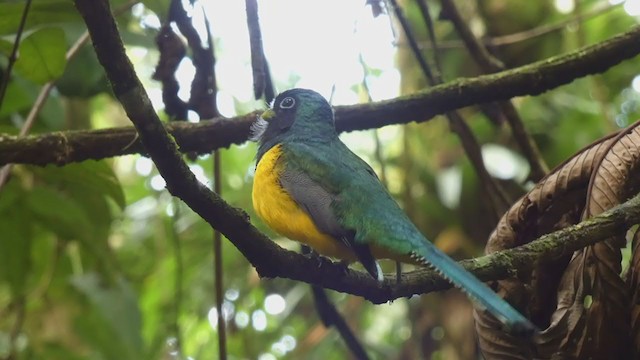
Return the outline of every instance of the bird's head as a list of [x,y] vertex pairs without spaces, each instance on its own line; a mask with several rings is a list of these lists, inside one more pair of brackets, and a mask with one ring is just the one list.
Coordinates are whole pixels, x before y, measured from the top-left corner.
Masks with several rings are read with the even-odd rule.
[[259,143],[258,158],[265,152],[275,145],[289,139],[293,140],[316,139],[336,136],[333,112],[331,106],[321,95],[314,91],[306,89],[292,89],[279,94],[273,102],[271,108],[264,112],[251,127],[252,134],[250,139]]

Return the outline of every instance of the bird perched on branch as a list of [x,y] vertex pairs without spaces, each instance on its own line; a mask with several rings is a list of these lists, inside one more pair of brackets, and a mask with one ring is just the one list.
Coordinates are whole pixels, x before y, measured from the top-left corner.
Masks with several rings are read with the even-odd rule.
[[410,259],[431,266],[457,287],[464,291],[478,305],[488,310],[512,332],[531,333],[536,329],[530,322],[483,283],[438,249],[422,235],[387,191],[368,164],[348,149],[337,136],[332,108],[324,98],[313,90],[293,89],[281,93],[274,101],[271,109],[265,111],[252,127],[252,139],[258,141],[257,162],[253,187],[253,204],[257,213],[268,226],[282,235],[308,245],[320,254],[349,261],[358,260],[370,275],[382,282],[384,276],[375,258],[390,258],[402,261]]

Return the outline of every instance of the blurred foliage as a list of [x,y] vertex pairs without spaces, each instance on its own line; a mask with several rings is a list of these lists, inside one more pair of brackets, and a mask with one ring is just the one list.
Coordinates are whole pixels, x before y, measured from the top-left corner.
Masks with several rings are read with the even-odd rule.
[[[214,359],[217,355],[216,325],[220,318],[215,311],[211,228],[167,193],[150,160],[140,156],[125,157],[54,167],[16,166],[0,195],[0,359]],[[357,145],[372,143],[371,133],[350,134],[345,137],[379,172],[383,169],[390,189],[424,233],[450,254],[461,257],[477,256],[498,218],[487,205],[486,194],[444,118],[426,123],[380,129],[381,149]],[[67,64],[64,54],[85,29],[71,2],[66,0],[34,0],[19,48],[20,52],[0,110],[0,133],[17,134],[43,83],[55,79],[55,87],[31,132],[43,132],[127,125],[127,120],[111,96],[107,81],[90,47],[85,47]],[[229,242],[223,242],[225,300],[222,317],[228,325],[228,348],[231,359],[347,359],[351,357],[335,331],[325,329],[318,319],[306,285],[281,279],[260,280],[252,267]],[[476,359],[470,303],[459,292],[451,291],[375,306],[357,298],[334,292],[330,295],[374,359]],[[604,74],[577,81],[539,96],[513,100],[549,164],[556,165],[592,141],[632,122],[638,115],[639,93],[630,86],[638,74],[638,60],[627,60]],[[523,64],[604,40],[638,22],[620,6],[604,14],[538,37],[492,50],[509,66]],[[472,28],[480,37],[495,37],[564,21],[576,13],[561,13],[555,5],[572,1],[542,1],[532,2],[492,0],[458,3]],[[150,79],[157,53],[153,39],[158,29],[144,24],[149,17],[167,18],[168,0],[147,0],[118,18],[123,36],[142,79],[151,88],[159,86]],[[251,143],[222,151],[224,199],[253,215],[250,197],[255,146]],[[462,110],[480,143],[488,146],[486,156],[495,155],[496,147],[506,153],[505,166],[527,173],[506,125],[490,122],[476,107]],[[23,1],[1,1],[0,6],[0,74],[4,74],[24,5]],[[439,52],[445,80],[479,74],[460,42]],[[402,92],[410,93],[426,85],[411,53],[399,40],[397,66],[402,76]],[[419,38],[426,40],[425,26],[413,0],[402,3]],[[212,157],[202,156],[190,165],[203,181],[211,185]],[[502,179],[514,200],[529,186],[526,179],[507,174]],[[458,41],[453,26],[446,21],[435,21],[439,42]],[[237,113],[253,110],[260,103],[233,98]],[[259,222],[255,224],[287,248],[296,245],[277,237]],[[606,1],[580,1],[580,9],[589,9]],[[364,86],[353,84],[349,90],[366,99]],[[279,89],[295,86],[300,79],[293,74]],[[367,81],[374,81],[383,72],[370,68]],[[439,13],[439,1],[427,1],[434,15]],[[124,5],[125,1],[111,1],[114,8]],[[385,264],[387,271],[393,271],[393,264]],[[224,49],[216,55],[224,59]]]

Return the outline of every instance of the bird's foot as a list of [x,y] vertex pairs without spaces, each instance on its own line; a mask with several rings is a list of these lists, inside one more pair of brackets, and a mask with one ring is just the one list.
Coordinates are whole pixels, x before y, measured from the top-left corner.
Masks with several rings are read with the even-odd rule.
[[330,259],[321,255],[317,252],[311,248],[307,246],[303,246],[302,251],[303,255],[308,258],[316,262],[318,268],[322,267],[325,264],[333,263]]
[[396,283],[397,285],[401,284],[402,276],[402,263],[398,261],[396,261]]
[[327,259],[320,255],[320,254],[309,248],[308,249],[307,247],[308,251],[303,251],[303,255],[312,260],[316,262],[318,268],[320,268]]
[[340,269],[344,276],[345,275],[346,275],[349,269],[349,261],[343,260],[341,260],[336,263],[340,268]]

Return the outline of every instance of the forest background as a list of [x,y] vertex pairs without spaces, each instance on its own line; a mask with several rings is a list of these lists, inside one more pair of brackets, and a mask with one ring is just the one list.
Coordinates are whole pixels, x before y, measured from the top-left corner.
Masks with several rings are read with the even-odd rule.
[[[607,225],[600,222],[586,230],[583,244],[565,236],[505,262],[467,263],[486,281],[514,277],[499,288],[546,332],[533,344],[503,334],[489,318],[474,314],[467,298],[458,291],[430,292],[447,287],[435,274],[407,266],[403,286],[382,290],[362,274],[327,264],[311,269],[315,261],[266,247],[257,233],[243,225],[243,216],[199,192],[182,172],[158,173],[175,166],[156,152],[135,117],[150,118],[143,94],[112,47],[109,17],[97,11],[104,2],[56,0],[10,1],[0,1],[0,165],[5,165],[0,174],[0,359],[212,359],[228,355],[228,359],[346,359],[367,356],[373,359],[470,359],[518,350],[523,358],[554,354],[631,354],[640,342],[625,335],[637,326],[635,260],[629,224],[638,223],[640,207],[631,203]],[[451,256],[460,259],[480,256],[489,240],[489,251],[517,246],[590,217],[627,200],[637,192],[638,135],[633,125],[639,112],[640,1],[559,0],[526,2],[514,0],[458,1],[392,1],[224,1],[110,1],[125,48],[158,116],[166,122],[196,180],[214,190],[231,206],[246,211],[254,225],[282,247],[298,252],[298,245],[271,233],[254,215],[250,198],[256,144],[246,142],[249,126],[275,93],[297,86],[318,90],[335,104],[340,137],[371,166],[423,233]],[[617,236],[582,252],[570,264],[571,253],[606,236]],[[318,316],[317,301],[340,314]],[[87,40],[87,23],[103,57]],[[189,196],[211,200],[210,204],[194,205]],[[214,238],[212,224],[228,237]],[[383,264],[387,273],[396,271],[393,263]],[[336,291],[323,291],[306,283],[314,283]],[[592,343],[584,339],[605,334]],[[139,126],[136,136],[130,118]]]

